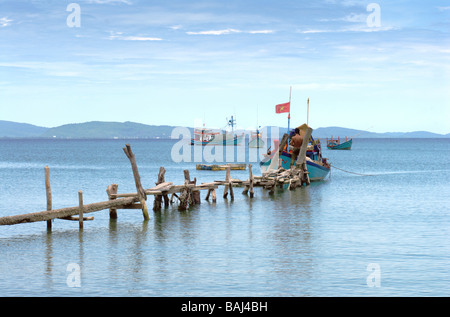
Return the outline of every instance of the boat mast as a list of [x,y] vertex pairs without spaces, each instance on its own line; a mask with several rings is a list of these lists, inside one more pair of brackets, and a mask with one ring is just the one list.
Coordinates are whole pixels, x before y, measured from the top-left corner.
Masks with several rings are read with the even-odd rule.
[[231,118],[228,122],[228,126],[229,124],[232,128],[232,133],[234,133],[234,125],[236,121],[234,117],[232,115]]
[[307,100],[307,125],[309,128],[309,97]]

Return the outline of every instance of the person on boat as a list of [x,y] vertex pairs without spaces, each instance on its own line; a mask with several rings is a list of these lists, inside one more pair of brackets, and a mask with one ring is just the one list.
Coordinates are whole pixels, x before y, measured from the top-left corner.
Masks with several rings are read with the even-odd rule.
[[297,128],[295,128],[295,133],[290,142],[290,146],[293,146],[293,149],[291,159],[291,166],[293,166],[296,159],[300,151],[303,141],[303,139],[300,134],[300,130]]

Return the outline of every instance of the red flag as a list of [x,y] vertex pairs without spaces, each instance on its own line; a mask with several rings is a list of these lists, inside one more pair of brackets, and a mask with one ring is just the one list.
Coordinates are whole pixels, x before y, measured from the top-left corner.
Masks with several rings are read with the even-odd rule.
[[290,102],[282,104],[280,104],[276,105],[276,113],[282,113],[289,112],[290,114]]

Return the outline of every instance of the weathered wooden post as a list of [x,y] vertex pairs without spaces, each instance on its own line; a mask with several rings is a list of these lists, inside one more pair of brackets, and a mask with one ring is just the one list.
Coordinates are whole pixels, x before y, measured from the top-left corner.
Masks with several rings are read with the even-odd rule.
[[244,195],[247,195],[250,190],[250,198],[252,198],[254,197],[253,184],[252,166],[250,163],[249,166],[249,177],[248,184],[246,184],[244,189],[243,192]]
[[185,187],[181,192],[179,198],[179,205],[178,209],[181,211],[186,210],[191,198],[190,197],[190,191],[188,186],[190,183],[190,177],[189,170],[184,170],[185,186]]
[[[155,196],[153,207],[153,210],[156,211],[160,211],[161,209],[162,200],[163,196],[164,196],[164,200],[165,206],[166,208],[168,205],[168,199],[167,194],[163,194],[165,195],[156,195]],[[164,167],[160,167],[160,170],[158,175],[158,179],[156,183],[155,184],[157,185],[161,184],[165,182],[165,173],[166,171]]]
[[143,214],[145,220],[149,220],[149,216],[147,207],[146,202],[147,197],[141,183],[140,178],[140,177],[137,166],[134,153],[131,150],[130,144],[126,144],[126,147],[123,148],[123,150],[128,158],[129,158],[132,168],[136,186],[138,197],[140,202],[142,206],[142,210]]
[[79,202],[79,229],[83,229],[83,217],[84,213],[83,198],[83,193],[81,190],[78,192]]
[[[52,197],[50,181],[50,176],[49,167],[47,166],[45,166],[45,181],[46,195],[47,207],[47,211],[53,210],[52,209]],[[52,229],[52,220],[47,220],[47,229],[50,230]]]
[[[192,200],[194,204],[201,204],[201,198],[200,191],[198,190],[192,190]],[[196,185],[196,181],[197,181],[195,177],[193,182],[190,183],[194,183],[192,184]]]
[[[108,195],[108,199],[111,201],[116,199],[116,196],[112,196],[112,195],[116,195],[118,191],[118,184],[112,184],[107,187],[106,191]],[[117,209],[113,208],[111,208],[109,209],[110,219],[117,219],[118,217],[117,213]]]
[[312,134],[313,129],[308,127],[305,132],[305,134],[303,138],[303,142],[298,155],[297,157],[296,168],[300,168],[301,171],[299,176],[301,184],[305,183],[308,185],[310,184],[309,175],[307,171],[306,160],[306,153],[308,144]]
[[249,191],[250,193],[250,198],[253,198],[254,197],[253,182],[252,165],[253,164],[249,164],[249,181],[250,185],[249,183],[250,191]]
[[224,190],[223,198],[225,198],[226,199],[228,195],[228,190],[230,191],[230,195],[231,199],[234,199],[234,195],[232,186],[231,173],[231,166],[229,165],[227,165],[226,170],[226,176]]
[[212,190],[213,189],[209,188],[206,196],[205,199],[206,200],[208,201]]

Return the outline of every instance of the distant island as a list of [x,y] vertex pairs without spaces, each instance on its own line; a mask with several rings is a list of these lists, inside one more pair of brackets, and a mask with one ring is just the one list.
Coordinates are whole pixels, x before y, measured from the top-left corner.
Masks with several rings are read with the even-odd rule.
[[[74,124],[67,124],[52,128],[41,127],[25,123],[20,123],[0,120],[0,138],[48,138],[71,139],[170,139],[173,130],[176,126],[160,125],[148,125],[131,122],[108,122],[96,121]],[[314,129],[314,136],[317,138],[341,137],[366,138],[450,138],[450,134],[438,134],[425,131],[376,133],[367,131],[338,127],[322,127]],[[286,132],[286,128],[278,127],[264,127],[260,130],[266,134],[274,129],[279,129],[279,136]],[[189,128],[192,133],[194,128]]]

